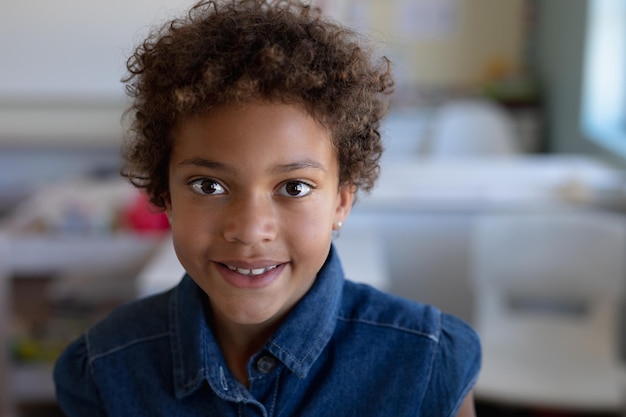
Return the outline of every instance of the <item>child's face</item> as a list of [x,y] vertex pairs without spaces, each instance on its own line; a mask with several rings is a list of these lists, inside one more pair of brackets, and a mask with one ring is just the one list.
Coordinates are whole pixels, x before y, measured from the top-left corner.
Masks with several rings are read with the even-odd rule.
[[209,297],[216,319],[238,324],[272,324],[281,318],[310,288],[329,251],[333,226],[346,218],[352,205],[353,193],[350,186],[339,187],[339,169],[336,152],[327,131],[297,106],[256,102],[237,107],[225,107],[206,115],[194,117],[181,123],[176,132],[169,170],[170,197],[167,204],[167,211],[171,218],[174,246],[182,265]]

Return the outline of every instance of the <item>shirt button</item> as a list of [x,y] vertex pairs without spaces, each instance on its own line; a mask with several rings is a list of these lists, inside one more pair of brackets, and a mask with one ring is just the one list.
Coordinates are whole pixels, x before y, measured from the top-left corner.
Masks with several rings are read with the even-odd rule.
[[263,374],[267,374],[273,370],[275,368],[276,364],[276,360],[274,357],[270,356],[262,356],[257,360],[256,365],[258,371]]

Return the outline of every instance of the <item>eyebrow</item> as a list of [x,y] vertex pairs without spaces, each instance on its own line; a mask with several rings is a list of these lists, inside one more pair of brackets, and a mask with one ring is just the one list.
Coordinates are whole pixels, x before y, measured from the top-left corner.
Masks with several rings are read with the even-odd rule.
[[202,158],[193,158],[189,159],[185,159],[177,164],[179,166],[191,166],[202,167],[221,171],[225,171],[231,173],[235,172],[234,168],[222,163]]
[[[201,158],[192,158],[190,159],[186,159],[178,163],[179,166],[197,166],[231,173],[235,173],[236,169],[228,165],[212,160]],[[326,172],[324,165],[316,161],[309,159],[306,159],[292,163],[282,164],[275,167],[273,171],[280,172],[290,172],[305,169],[318,169]]]
[[304,159],[304,160],[277,166],[276,171],[281,172],[290,172],[299,170],[312,168],[315,169],[319,169],[325,172],[326,170],[323,164],[313,160],[309,159]]

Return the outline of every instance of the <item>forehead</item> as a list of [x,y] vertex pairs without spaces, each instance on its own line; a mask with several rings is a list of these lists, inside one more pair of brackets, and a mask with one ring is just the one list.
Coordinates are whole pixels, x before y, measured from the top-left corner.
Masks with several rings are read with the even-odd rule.
[[[242,104],[223,106],[204,114],[186,118],[180,122],[174,131],[173,159],[185,157],[204,155],[227,160],[260,158],[287,159],[330,159],[336,162],[337,155],[331,139],[330,131],[298,105],[261,102],[251,102]],[[320,161],[327,165],[331,161]]]

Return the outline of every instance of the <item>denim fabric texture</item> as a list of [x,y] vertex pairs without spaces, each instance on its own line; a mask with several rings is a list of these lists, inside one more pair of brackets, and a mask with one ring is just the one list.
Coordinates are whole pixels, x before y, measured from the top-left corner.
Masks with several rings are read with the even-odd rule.
[[207,321],[207,297],[188,275],[168,292],[122,306],[70,345],[56,363],[54,376],[59,404],[68,417],[103,416],[119,417],[274,416],[445,417],[454,415],[477,379],[481,357],[478,336],[467,324],[432,307],[389,295],[367,286],[346,281],[336,252],[332,250],[314,285],[290,313],[285,322],[248,364],[250,388],[246,389],[231,376]]

